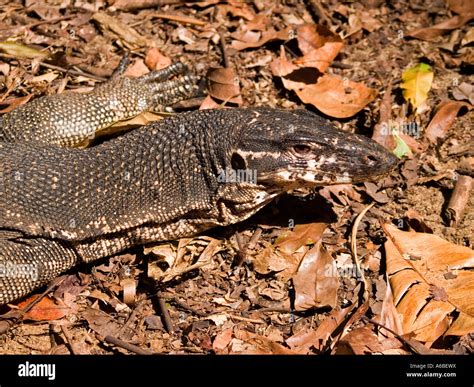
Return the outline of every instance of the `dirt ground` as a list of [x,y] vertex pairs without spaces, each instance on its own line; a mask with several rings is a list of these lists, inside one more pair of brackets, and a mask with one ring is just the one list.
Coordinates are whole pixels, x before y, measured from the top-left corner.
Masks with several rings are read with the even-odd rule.
[[[49,57],[33,57],[2,50],[0,64],[2,113],[35,97],[71,90],[85,91],[109,77],[127,50],[133,63],[127,74],[138,75],[169,60],[181,60],[203,78],[211,68],[231,67],[240,84],[240,98],[232,99],[230,105],[277,107],[287,109],[302,107],[323,115],[341,129],[371,137],[380,120],[384,97],[389,95],[391,120],[415,120],[422,131],[417,141],[421,148],[403,156],[393,175],[375,183],[319,188],[309,197],[282,197],[242,224],[209,231],[198,237],[136,248],[124,254],[74,269],[45,298],[51,301],[44,309],[21,320],[5,319],[0,340],[0,354],[43,354],[184,353],[421,353],[404,340],[416,340],[422,353],[473,353],[474,333],[438,337],[434,342],[407,334],[391,335],[371,321],[377,321],[386,305],[387,272],[384,224],[393,224],[402,229],[434,234],[455,245],[471,248],[474,225],[474,199],[471,192],[460,221],[451,226],[445,212],[460,174],[472,177],[472,117],[468,100],[445,134],[435,142],[429,142],[423,134],[441,101],[457,99],[459,84],[470,84],[472,104],[473,34],[468,22],[428,41],[408,36],[408,31],[441,23],[455,14],[443,0],[386,2],[381,0],[349,1],[208,1],[183,3],[176,1],[147,8],[118,0],[111,2],[61,1],[0,1],[0,41],[10,39],[38,50],[47,49]],[[280,57],[282,44],[290,55],[300,55],[294,39],[275,38],[275,32],[305,24],[322,24],[343,38],[344,46],[325,73],[367,85],[376,91],[376,97],[352,117],[338,118],[323,113],[310,103],[306,104],[273,73],[271,63]],[[351,261],[350,237],[357,214],[374,201],[358,228],[356,241],[367,285],[368,301],[361,299],[361,278],[345,274],[338,279],[336,305],[314,304],[307,308],[295,308],[299,292],[295,274],[307,242],[285,255],[275,252],[280,241],[301,240],[303,234],[312,235],[323,221],[327,226],[321,229],[322,250],[340,267]],[[420,62],[428,63],[435,74],[424,110],[415,116],[402,96],[402,72]],[[238,50],[234,41],[265,32],[272,36],[267,42]],[[205,96],[177,110],[196,110]],[[118,27],[98,17],[103,12],[119,23]],[[130,303],[123,299],[126,291],[137,292]],[[254,29],[244,35],[244,26],[254,22]],[[455,310],[447,316],[446,325],[457,316]],[[361,348],[361,341],[378,343]],[[350,332],[360,333],[358,342]]]

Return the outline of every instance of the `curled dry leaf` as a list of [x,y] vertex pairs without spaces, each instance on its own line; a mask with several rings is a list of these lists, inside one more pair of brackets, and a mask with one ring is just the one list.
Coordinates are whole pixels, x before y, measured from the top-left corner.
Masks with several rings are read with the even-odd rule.
[[340,37],[323,27],[312,24],[306,24],[297,29],[297,38],[299,47],[304,55],[292,61],[288,60],[283,45],[281,48],[280,57],[271,63],[271,67],[273,75],[281,77],[284,87],[289,90],[293,90],[302,101],[313,105],[325,114],[339,118],[351,117],[362,109],[376,97],[376,91],[362,84],[328,75],[321,76],[343,47]]
[[342,49],[344,44],[340,36],[334,33],[327,28],[323,26],[312,24],[306,24],[297,28],[297,33],[296,38],[298,42],[298,47],[304,55],[300,58],[296,59],[294,63],[302,67],[312,67],[317,68],[322,73],[326,71],[326,70]]
[[429,141],[433,143],[439,139],[444,137],[454,122],[459,112],[462,107],[470,107],[467,103],[456,101],[445,101],[439,105],[438,110],[426,129],[425,134]]
[[[453,89],[453,97],[457,100],[467,100],[472,105],[474,105],[474,85],[466,83],[467,82],[462,82],[460,85]],[[474,27],[472,30],[474,31]]]
[[[443,335],[462,335],[474,332],[474,252],[466,247],[455,245],[431,234],[408,232],[404,232],[392,225],[385,225],[384,229],[389,238],[385,244],[387,264],[387,271],[393,292],[394,300],[398,312],[401,316],[403,330],[404,334],[413,334],[415,339],[423,342],[432,343]],[[437,293],[445,292],[447,296],[447,301],[435,299],[432,292],[432,286],[441,289]]]
[[448,4],[449,9],[456,13],[461,14],[474,14],[474,3],[470,0],[446,0],[447,6]]
[[162,69],[170,65],[171,65],[172,62],[170,58],[162,54],[160,50],[157,48],[153,47],[148,50],[144,61],[147,67],[151,70],[157,70]]
[[300,331],[286,340],[287,345],[296,352],[300,354],[305,354],[310,353],[312,348],[319,352],[323,351],[331,336],[333,336],[335,332],[347,318],[354,308],[354,304],[353,306],[339,310],[333,310],[328,317],[327,316],[316,329],[304,328]]
[[313,223],[309,224],[300,224],[295,226],[293,230],[285,233],[278,238],[274,245],[269,245],[257,254],[253,263],[254,269],[261,274],[267,274],[273,271],[278,273],[278,277],[283,280],[291,278],[296,272],[301,260],[308,249],[308,245],[316,244],[320,240],[327,225],[324,223]]
[[234,103],[239,105],[243,103],[242,98],[240,95],[239,79],[234,70],[229,68],[215,68],[209,70],[207,74],[208,88],[209,95],[222,101],[229,103]]
[[408,36],[416,38],[423,40],[431,41],[444,34],[450,31],[461,27],[469,21],[474,18],[474,13],[469,13],[471,14],[457,15],[451,18],[433,26],[425,28],[421,28],[413,30],[408,32],[407,35]]

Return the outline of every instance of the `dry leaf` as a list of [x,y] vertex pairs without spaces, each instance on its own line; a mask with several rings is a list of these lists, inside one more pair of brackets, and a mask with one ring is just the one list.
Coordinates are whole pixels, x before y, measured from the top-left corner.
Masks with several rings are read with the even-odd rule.
[[[404,232],[392,225],[385,225],[384,229],[389,237],[385,245],[387,260],[387,271],[393,291],[394,300],[397,310],[401,315],[404,334],[412,333],[415,339],[423,342],[432,343],[444,334],[461,335],[474,332],[474,252],[466,247],[455,245],[431,234],[408,232]],[[431,291],[431,285],[441,289],[447,294],[448,301],[435,300]],[[451,315],[455,310],[460,314],[453,322]]]
[[170,58],[162,54],[160,50],[157,48],[153,47],[148,50],[144,61],[147,67],[151,70],[159,70],[171,65],[172,62]]
[[[26,313],[23,318],[26,320],[41,321],[45,321],[58,320],[67,315],[70,309],[66,306],[57,304],[51,299],[47,297],[44,297]],[[21,309],[24,308],[30,304],[41,295],[33,295],[16,305]]]
[[295,60],[294,63],[301,67],[312,67],[316,68],[322,73],[326,71],[326,70],[342,49],[344,44],[340,37],[325,27],[313,24],[306,24],[297,28],[297,36],[298,46],[304,56]]
[[50,53],[29,47],[19,43],[7,41],[3,41],[5,42],[0,42],[0,51],[4,53],[12,56],[16,58],[41,59],[40,60],[47,58]]
[[430,142],[436,142],[439,138],[443,138],[446,134],[454,122],[461,108],[465,106],[470,106],[466,103],[455,101],[445,101],[440,104],[436,113],[426,129],[425,134]]
[[[289,34],[292,29],[277,31],[272,28],[257,35],[253,34],[248,34],[245,36],[253,37],[246,42],[237,40],[232,40],[231,47],[239,51],[249,48],[255,48],[260,47],[265,44],[271,41],[278,40],[288,40]],[[258,36],[258,39],[254,38]]]
[[299,311],[328,306],[334,308],[337,303],[337,292],[339,288],[339,282],[337,270],[333,258],[321,245],[321,239],[315,246],[307,252],[301,261],[296,274],[293,278],[293,282],[295,291],[295,309]]
[[215,68],[209,70],[207,74],[208,88],[209,95],[227,103],[234,103],[239,105],[243,103],[243,101],[240,95],[239,79],[233,69],[227,68]]
[[416,38],[423,40],[431,41],[440,36],[450,31],[461,27],[473,18],[474,18],[474,13],[468,13],[470,14],[457,15],[440,23],[430,27],[416,29],[408,32],[407,35],[408,36]]
[[363,84],[329,75],[324,75],[318,79],[318,83],[309,85],[299,90],[295,90],[298,97],[305,103],[309,103],[325,114],[337,118],[347,118],[353,116],[361,110],[374,99],[376,95],[376,91],[368,87]]
[[109,15],[104,12],[98,12],[93,14],[92,19],[98,22],[103,29],[106,29],[111,31],[120,37],[124,43],[126,45],[130,48],[140,47],[144,47],[152,44],[146,38],[142,36],[134,29],[120,22],[117,17],[113,17]]

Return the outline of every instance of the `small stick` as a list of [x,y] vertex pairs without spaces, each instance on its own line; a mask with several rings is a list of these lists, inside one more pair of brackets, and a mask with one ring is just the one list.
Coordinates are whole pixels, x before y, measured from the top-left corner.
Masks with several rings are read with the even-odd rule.
[[229,69],[230,65],[226,47],[225,38],[222,30],[220,30],[218,31],[220,43],[222,55],[223,57],[224,67]]
[[63,325],[60,325],[61,329],[64,336],[65,337],[72,354],[76,355],[79,354],[80,354],[80,352],[77,348],[76,345],[72,339],[71,335],[67,327]]
[[247,250],[245,245],[244,244],[241,234],[238,232],[235,233],[237,244],[239,249],[237,252],[234,263],[234,266],[241,266],[245,259]]
[[368,288],[366,279],[362,269],[361,268],[359,260],[357,254],[357,240],[356,236],[357,234],[357,230],[361,220],[365,215],[375,204],[375,201],[362,210],[355,220],[353,227],[351,231],[351,250],[355,266],[357,270],[357,274],[362,278],[359,280],[362,284],[363,288],[364,301],[368,300],[369,297],[368,292]]
[[171,301],[180,307],[191,312],[192,313],[201,317],[206,317],[208,314],[198,310],[186,304],[179,300],[176,296],[169,294],[161,292],[156,295],[161,298],[170,300]]
[[135,318],[138,312],[144,304],[147,301],[145,300],[141,300],[136,306],[131,313],[129,317],[121,328],[117,336],[120,337],[122,336],[125,331],[133,321]]
[[155,13],[151,15],[151,17],[174,21],[183,23],[187,24],[191,24],[201,26],[205,26],[207,23],[203,21],[190,17],[178,15],[174,15],[159,13]]
[[38,62],[40,66],[65,73],[68,73],[79,76],[83,76],[92,79],[100,81],[104,81],[108,80],[106,78],[87,73],[84,72],[79,70],[72,69],[68,69],[58,66],[42,62]]
[[165,299],[162,297],[158,296],[158,300],[165,327],[168,333],[172,333],[175,331],[168,309],[166,305]]
[[448,218],[450,227],[454,227],[461,222],[465,209],[468,203],[470,194],[473,184],[473,178],[469,176],[463,175],[459,175],[457,180],[446,210],[446,217]]
[[152,355],[153,353],[147,350],[141,348],[133,344],[124,341],[115,337],[109,335],[105,337],[105,342],[109,343],[114,345],[125,349],[131,352],[141,355]]

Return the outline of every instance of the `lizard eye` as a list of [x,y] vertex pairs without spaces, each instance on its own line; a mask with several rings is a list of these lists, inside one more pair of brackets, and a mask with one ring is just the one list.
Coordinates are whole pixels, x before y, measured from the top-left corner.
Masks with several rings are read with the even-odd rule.
[[298,145],[294,145],[292,148],[295,153],[299,155],[306,155],[310,153],[311,151],[311,147],[307,145],[299,144]]

